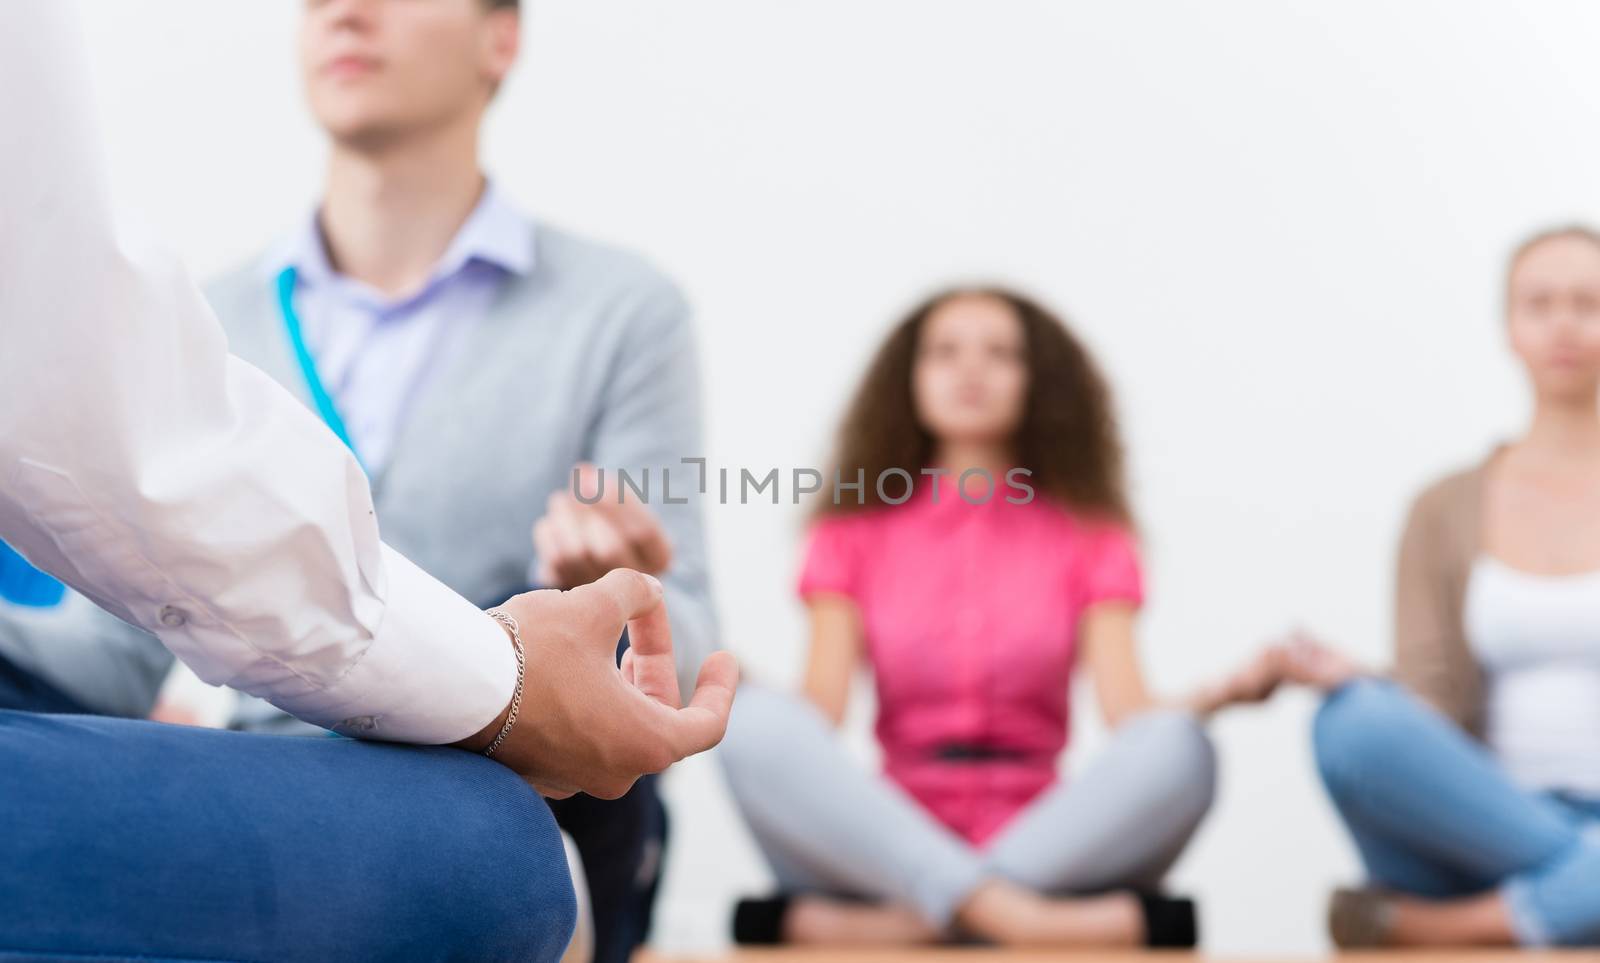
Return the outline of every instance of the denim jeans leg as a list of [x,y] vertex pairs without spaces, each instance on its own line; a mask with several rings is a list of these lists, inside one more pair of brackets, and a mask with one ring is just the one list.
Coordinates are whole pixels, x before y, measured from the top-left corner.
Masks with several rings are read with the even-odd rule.
[[460,750],[248,734],[117,719],[0,711],[0,957],[27,954],[31,959],[340,960],[557,960],[574,926],[575,902],[558,830],[544,801],[508,769]]

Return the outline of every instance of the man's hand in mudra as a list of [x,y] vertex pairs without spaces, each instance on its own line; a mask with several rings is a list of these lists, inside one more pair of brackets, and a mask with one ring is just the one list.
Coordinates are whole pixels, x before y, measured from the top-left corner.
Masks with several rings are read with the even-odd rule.
[[[615,568],[629,568],[658,576],[670,566],[674,550],[659,517],[635,495],[629,495],[614,472],[606,472],[603,483],[600,470],[585,462],[574,469],[576,492],[564,490],[553,493],[547,501],[545,514],[537,520],[531,532],[537,561],[536,583],[554,588],[571,588],[593,582]],[[590,504],[577,497],[592,498],[599,497]]]
[[[713,748],[725,732],[739,673],[731,652],[715,652],[702,663],[695,690],[686,706],[680,702],[670,628],[659,581],[631,569],[615,569],[589,584],[566,591],[542,590],[517,595],[499,607],[519,622],[526,656],[525,680],[518,719],[493,758],[519,773],[543,795],[559,799],[581,791],[607,800],[624,795],[640,775],[659,772],[684,757]],[[501,732],[507,715],[503,714],[459,747],[482,750]],[[618,668],[614,653],[625,626],[631,644]]]

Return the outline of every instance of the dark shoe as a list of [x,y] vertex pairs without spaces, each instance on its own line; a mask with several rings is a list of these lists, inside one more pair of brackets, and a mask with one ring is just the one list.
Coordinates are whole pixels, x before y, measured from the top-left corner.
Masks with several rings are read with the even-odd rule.
[[1341,948],[1371,948],[1385,945],[1393,907],[1381,890],[1367,888],[1361,889],[1341,888],[1335,890],[1330,899],[1328,913],[1328,926],[1330,935],[1335,945]]
[[1193,900],[1185,898],[1176,898],[1147,893],[1138,893],[1145,929],[1145,945],[1150,947],[1191,949],[1196,947],[1198,942],[1198,929],[1196,909]]
[[790,901],[788,896],[780,895],[762,899],[742,899],[737,902],[732,920],[733,940],[737,945],[774,945],[783,943],[783,921]]

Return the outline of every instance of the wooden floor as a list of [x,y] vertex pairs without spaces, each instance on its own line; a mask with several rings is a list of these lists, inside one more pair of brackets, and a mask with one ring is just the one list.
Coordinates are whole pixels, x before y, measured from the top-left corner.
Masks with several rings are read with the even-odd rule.
[[699,956],[670,956],[646,952],[636,955],[633,963],[1063,963],[1151,963],[1165,960],[1199,963],[1310,963],[1321,959],[1341,963],[1600,963],[1600,951],[1475,951],[1471,950],[1358,952],[1331,956],[1227,957],[1175,952],[1031,951],[944,948],[912,950],[834,950],[812,951],[795,948],[741,949],[722,954]]

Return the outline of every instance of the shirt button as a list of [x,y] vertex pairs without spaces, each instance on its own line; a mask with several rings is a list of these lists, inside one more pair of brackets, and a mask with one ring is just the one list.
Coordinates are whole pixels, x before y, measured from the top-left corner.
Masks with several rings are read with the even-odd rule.
[[162,625],[171,628],[177,628],[186,624],[187,618],[185,613],[180,609],[170,605],[162,607],[159,613],[159,620]]

